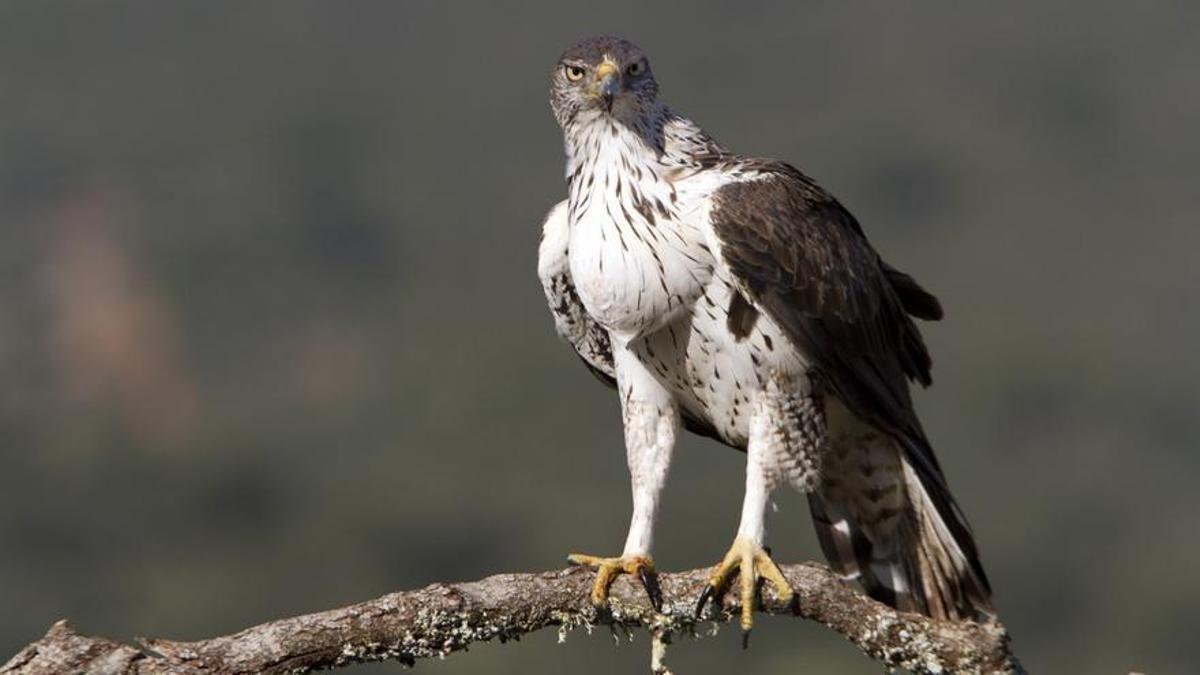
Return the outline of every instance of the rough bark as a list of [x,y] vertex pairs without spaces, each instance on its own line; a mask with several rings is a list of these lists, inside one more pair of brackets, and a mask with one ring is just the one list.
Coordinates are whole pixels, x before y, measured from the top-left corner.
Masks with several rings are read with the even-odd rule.
[[[593,573],[575,567],[556,572],[500,574],[479,581],[453,584],[438,583],[419,590],[396,593],[348,607],[265,623],[231,635],[191,642],[141,638],[140,647],[76,633],[64,620],[55,624],[44,637],[28,646],[0,668],[0,675],[91,672],[122,674],[211,674],[300,672],[372,660],[395,659],[410,665],[419,659],[449,654],[476,642],[506,640],[547,627],[571,628],[599,624],[648,629],[655,637],[654,668],[666,673],[661,654],[672,635],[702,634],[712,621],[724,621],[737,615],[737,593],[727,594],[722,609],[699,620],[693,616],[694,601],[707,577],[708,569],[659,575],[665,603],[661,614],[654,612],[640,587],[623,577],[613,587],[611,612],[600,616],[588,602]],[[1009,648],[1007,633],[1000,624],[946,623],[896,611],[847,586],[823,565],[808,563],[782,567],[798,594],[798,605],[787,608],[765,588],[760,611],[772,614],[794,614],[826,625],[846,638],[867,656],[887,666],[922,673],[973,672],[1023,672]]]

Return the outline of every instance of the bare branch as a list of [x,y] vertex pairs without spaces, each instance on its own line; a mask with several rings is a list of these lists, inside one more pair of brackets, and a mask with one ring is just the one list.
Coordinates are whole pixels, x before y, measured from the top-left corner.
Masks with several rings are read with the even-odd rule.
[[[141,640],[142,648],[78,634],[63,620],[0,668],[0,675],[25,675],[70,672],[129,674],[214,674],[299,672],[372,660],[395,659],[411,664],[419,659],[449,654],[476,642],[509,639],[553,625],[567,629],[585,625],[607,624],[648,629],[661,641],[673,634],[702,634],[710,621],[724,621],[738,612],[736,592],[726,597],[723,611],[700,620],[692,616],[693,604],[709,572],[703,569],[659,575],[666,603],[661,614],[655,613],[640,588],[624,577],[613,586],[611,613],[599,617],[588,601],[593,574],[575,567],[558,572],[502,574],[474,582],[451,584],[437,583],[420,590],[396,593],[352,606],[262,624],[231,635],[193,642],[153,639]],[[937,622],[916,614],[901,613],[870,599],[845,584],[823,565],[808,563],[782,567],[800,599],[795,612],[764,590],[762,613],[796,615],[822,623],[844,636],[866,655],[886,665],[924,673],[969,672],[1021,672],[1002,625]]]

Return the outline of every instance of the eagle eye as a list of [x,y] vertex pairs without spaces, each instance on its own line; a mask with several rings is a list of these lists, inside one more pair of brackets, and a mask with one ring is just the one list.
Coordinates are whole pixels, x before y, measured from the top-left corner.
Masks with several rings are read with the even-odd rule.
[[637,77],[646,71],[646,65],[644,60],[639,60],[627,66],[626,71],[627,75]]
[[568,64],[564,66],[563,72],[569,81],[578,81],[583,78],[585,72],[583,67],[575,65]]

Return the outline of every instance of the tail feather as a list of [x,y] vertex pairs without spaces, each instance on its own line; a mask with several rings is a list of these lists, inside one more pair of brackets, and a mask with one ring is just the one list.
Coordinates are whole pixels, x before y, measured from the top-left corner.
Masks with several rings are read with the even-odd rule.
[[952,618],[985,618],[994,616],[990,585],[982,566],[972,533],[957,505],[946,491],[937,500],[930,494],[930,486],[905,462],[905,467],[910,493],[919,495],[921,507],[916,510],[919,514],[920,567],[926,588],[934,587],[941,590],[939,598],[943,614]]
[[[905,452],[898,450],[900,467],[887,478],[904,494],[899,511],[866,507],[854,500],[873,498],[865,493],[857,497],[846,489],[850,481],[838,481],[838,489],[819,489],[809,494],[810,507],[822,549],[832,568],[846,579],[859,582],[869,596],[903,611],[919,612],[935,618],[949,620],[982,620],[994,616],[990,598],[991,592],[969,529],[940,476],[923,476],[919,465],[909,462]],[[873,487],[865,492],[878,492],[881,478],[876,474]],[[870,517],[871,512],[883,517]]]

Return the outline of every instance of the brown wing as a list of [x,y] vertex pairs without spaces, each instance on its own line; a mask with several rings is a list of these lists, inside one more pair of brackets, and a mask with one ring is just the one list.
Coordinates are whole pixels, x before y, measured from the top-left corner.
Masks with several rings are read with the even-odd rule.
[[[941,318],[941,304],[910,277],[885,264],[870,245],[856,220],[831,196],[802,173],[783,163],[745,159],[740,169],[758,177],[722,187],[714,193],[710,223],[720,257],[751,304],[781,326],[810,363],[818,381],[836,395],[854,417],[894,439],[921,486],[895,486],[909,496],[908,519],[913,523],[933,513],[949,535],[930,541],[905,534],[872,543],[894,560],[912,560],[915,547],[933,545],[957,555],[955,586],[970,589],[944,593],[959,600],[947,616],[988,610],[990,592],[969,528],[951,494],[911,403],[907,380],[930,383],[930,358],[919,331],[908,314],[932,319]],[[837,545],[834,529],[828,528],[821,540],[836,566],[833,549],[856,548]],[[823,492],[815,496],[814,515],[819,523],[835,521],[818,509]],[[931,586],[916,606],[936,615],[925,600],[940,592]],[[853,534],[863,524],[848,523]]]
[[[930,359],[921,337],[905,309],[921,315],[941,314],[936,301],[907,276],[885,265],[869,244],[855,219],[831,196],[794,168],[782,163],[758,162],[749,166],[763,177],[730,184],[716,191],[710,221],[722,258],[751,302],[782,326],[826,381],[856,414],[884,430],[910,435],[921,435],[918,421],[912,411],[906,377],[925,383],[930,380]],[[895,285],[912,301],[908,309]]]

